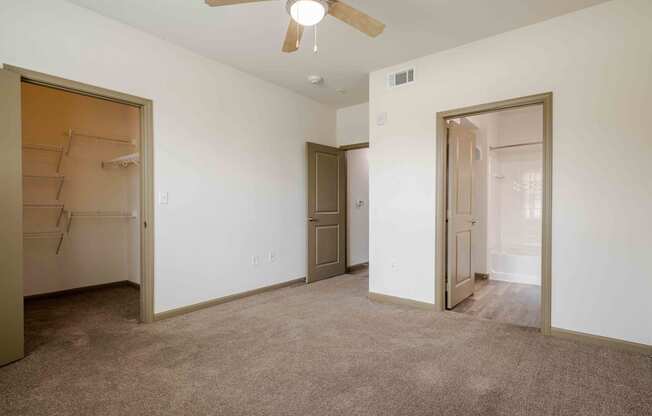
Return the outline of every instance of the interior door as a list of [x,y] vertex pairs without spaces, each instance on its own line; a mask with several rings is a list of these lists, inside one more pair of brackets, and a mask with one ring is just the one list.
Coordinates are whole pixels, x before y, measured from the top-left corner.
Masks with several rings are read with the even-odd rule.
[[472,246],[474,226],[477,221],[473,218],[474,194],[473,190],[474,184],[473,170],[474,153],[476,142],[475,132],[471,129],[459,125],[455,123],[448,123],[448,175],[447,244],[447,306],[449,310],[474,293],[475,275],[472,258]]
[[346,273],[346,168],[344,152],[336,148],[307,142],[308,164],[308,269],[307,279],[309,283]]
[[0,266],[0,366],[22,358],[24,354],[22,269],[23,265],[22,204],[22,157],[20,75],[0,68],[0,131],[0,196]]

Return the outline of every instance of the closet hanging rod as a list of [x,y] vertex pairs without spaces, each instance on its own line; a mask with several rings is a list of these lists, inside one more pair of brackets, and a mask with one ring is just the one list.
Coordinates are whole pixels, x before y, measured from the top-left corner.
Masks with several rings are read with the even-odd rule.
[[92,218],[115,219],[136,219],[137,217],[135,213],[106,212],[68,212],[68,222],[66,232],[69,233],[71,228],[72,223],[74,218]]
[[57,256],[58,255],[64,238],[64,233],[60,231],[53,231],[49,232],[30,232],[24,233],[24,239],[53,239],[58,238],[59,240],[56,251]]
[[24,207],[29,208],[63,208],[65,204],[53,203],[26,203],[25,202]]
[[59,175],[23,175],[24,180],[25,179],[36,179],[55,180],[60,181],[57,192],[56,196],[56,200],[59,200],[61,195],[62,190],[65,182],[65,176]]
[[62,146],[49,145],[39,144],[25,144],[21,147],[24,149],[44,151],[59,153],[57,164],[56,172],[59,173],[63,157],[64,151],[64,147]]
[[106,141],[118,144],[121,144],[135,146],[135,141],[131,139],[127,138],[119,138],[94,135],[83,133],[77,132],[73,129],[69,129],[66,134],[68,138],[68,146],[66,152],[67,156],[70,152],[73,137],[81,137],[93,139]]
[[36,179],[42,179],[61,180],[65,180],[65,176],[59,175],[23,175],[23,178]]
[[64,147],[60,146],[48,145],[40,144],[24,144],[22,149],[37,150],[45,151],[58,152],[62,152]]
[[23,206],[25,208],[49,209],[60,209],[56,225],[58,228],[59,226],[65,210],[64,204],[56,203],[24,203]]
[[495,150],[499,150],[509,148],[537,145],[544,144],[542,143],[544,142],[541,141],[537,142],[532,142],[515,144],[498,146],[494,146],[489,148],[491,151]]

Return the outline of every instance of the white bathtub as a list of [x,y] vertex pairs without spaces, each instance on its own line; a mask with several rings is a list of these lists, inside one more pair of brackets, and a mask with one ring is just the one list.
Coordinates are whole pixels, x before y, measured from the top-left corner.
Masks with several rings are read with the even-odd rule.
[[506,248],[502,250],[493,250],[490,254],[490,268],[491,266],[490,278],[496,280],[536,285],[541,285],[541,257],[540,259],[541,248],[536,246],[521,246]]

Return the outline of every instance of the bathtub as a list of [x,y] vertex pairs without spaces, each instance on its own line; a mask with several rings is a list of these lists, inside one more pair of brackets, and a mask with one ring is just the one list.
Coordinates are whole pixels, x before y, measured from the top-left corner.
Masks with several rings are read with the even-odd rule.
[[540,258],[541,248],[537,246],[520,246],[516,247],[508,247],[501,250],[492,250],[490,253],[490,278],[496,280],[519,283],[537,285],[541,285],[541,256]]

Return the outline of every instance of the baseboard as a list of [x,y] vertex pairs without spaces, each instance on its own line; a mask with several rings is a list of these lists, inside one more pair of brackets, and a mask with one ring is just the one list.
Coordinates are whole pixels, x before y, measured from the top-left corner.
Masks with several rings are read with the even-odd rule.
[[382,303],[392,304],[411,307],[416,308],[430,310],[435,310],[435,305],[425,302],[417,301],[409,299],[392,296],[371,292],[369,292],[368,297],[371,301]]
[[140,288],[140,285],[130,281],[126,280],[124,281],[112,282],[108,283],[95,285],[69,289],[53,292],[24,296],[24,300],[34,300],[52,298],[81,293],[102,289],[124,286],[130,286]]
[[365,263],[361,263],[354,265],[348,266],[347,269],[347,273],[354,273],[358,271],[368,269],[369,263],[367,262],[363,262]]
[[577,341],[589,343],[596,345],[604,346],[643,354],[652,356],[652,346],[648,345],[611,338],[562,329],[553,327],[551,330],[551,335],[557,337]]
[[129,286],[133,287],[137,289],[140,289],[140,284],[129,280],[128,280],[124,282]]
[[186,306],[155,314],[153,319],[156,321],[163,320],[183,315],[203,309],[229,302],[241,299],[255,295],[303,283],[305,284],[305,278],[300,278],[285,282],[264,287],[245,292],[240,293],[206,301]]

